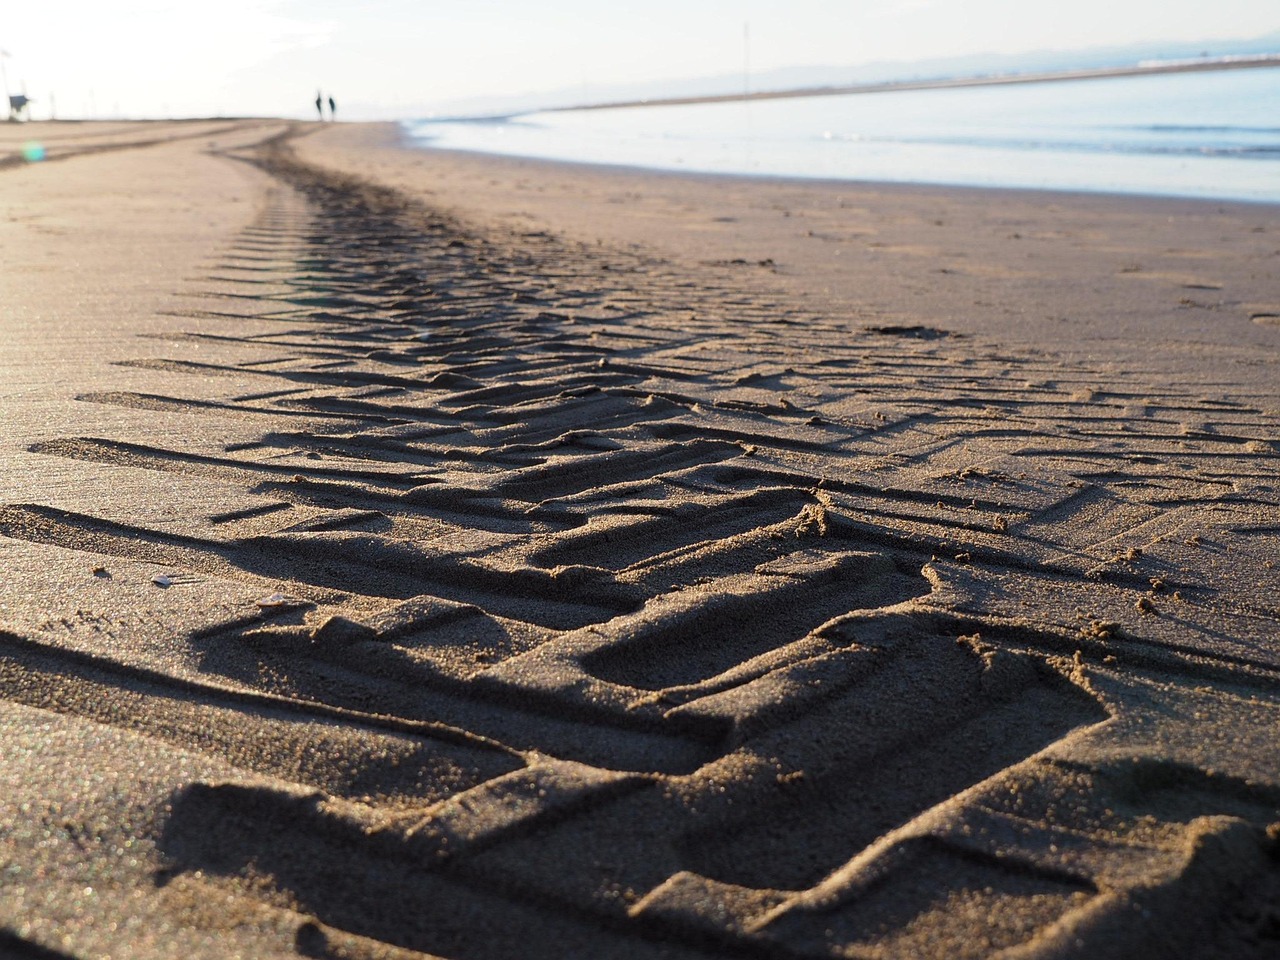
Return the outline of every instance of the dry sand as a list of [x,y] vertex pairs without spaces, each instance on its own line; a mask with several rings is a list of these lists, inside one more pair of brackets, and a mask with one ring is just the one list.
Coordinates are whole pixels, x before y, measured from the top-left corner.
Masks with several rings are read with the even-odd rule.
[[[385,958],[736,957],[1275,957],[1280,935],[1280,207],[1102,197],[677,176],[405,150],[387,127],[214,120],[179,124],[35,125],[0,130],[0,956]],[[48,144],[48,163],[4,162],[26,138]]]

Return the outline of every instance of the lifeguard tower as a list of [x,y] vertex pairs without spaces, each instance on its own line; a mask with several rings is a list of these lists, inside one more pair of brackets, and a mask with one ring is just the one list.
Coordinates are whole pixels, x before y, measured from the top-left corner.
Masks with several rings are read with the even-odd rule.
[[8,96],[9,114],[7,119],[11,122],[18,122],[29,119],[28,106],[32,101],[24,94]]
[[19,122],[29,118],[28,106],[32,101],[26,95],[24,82],[22,94],[13,95],[9,91],[6,61],[11,55],[5,50],[0,49],[0,81],[3,85],[8,102],[8,121],[13,122]]

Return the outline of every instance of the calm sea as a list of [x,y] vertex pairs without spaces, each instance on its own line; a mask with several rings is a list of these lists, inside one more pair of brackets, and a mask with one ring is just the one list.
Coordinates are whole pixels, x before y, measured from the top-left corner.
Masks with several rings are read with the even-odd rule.
[[424,146],[564,160],[719,173],[1131,193],[1280,202],[1280,67],[955,89],[891,92],[734,103],[531,114],[500,121],[412,121],[405,128]]

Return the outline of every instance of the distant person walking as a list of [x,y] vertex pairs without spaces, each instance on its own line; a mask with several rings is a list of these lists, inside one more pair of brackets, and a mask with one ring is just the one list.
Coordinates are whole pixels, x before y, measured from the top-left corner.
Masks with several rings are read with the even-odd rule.
[[317,90],[317,95],[315,100],[315,104],[317,111],[319,120],[323,121],[324,117],[323,112],[323,100],[321,92]]
[[336,120],[336,104],[333,96],[329,96],[328,101],[330,116],[330,120],[332,121]]

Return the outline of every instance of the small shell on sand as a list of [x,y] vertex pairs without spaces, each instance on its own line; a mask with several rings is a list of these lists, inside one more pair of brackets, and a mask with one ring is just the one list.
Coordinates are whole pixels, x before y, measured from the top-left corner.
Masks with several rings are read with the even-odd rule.
[[279,592],[276,592],[268,596],[260,598],[255,601],[256,606],[262,609],[272,609],[298,605],[300,601],[289,597]]

